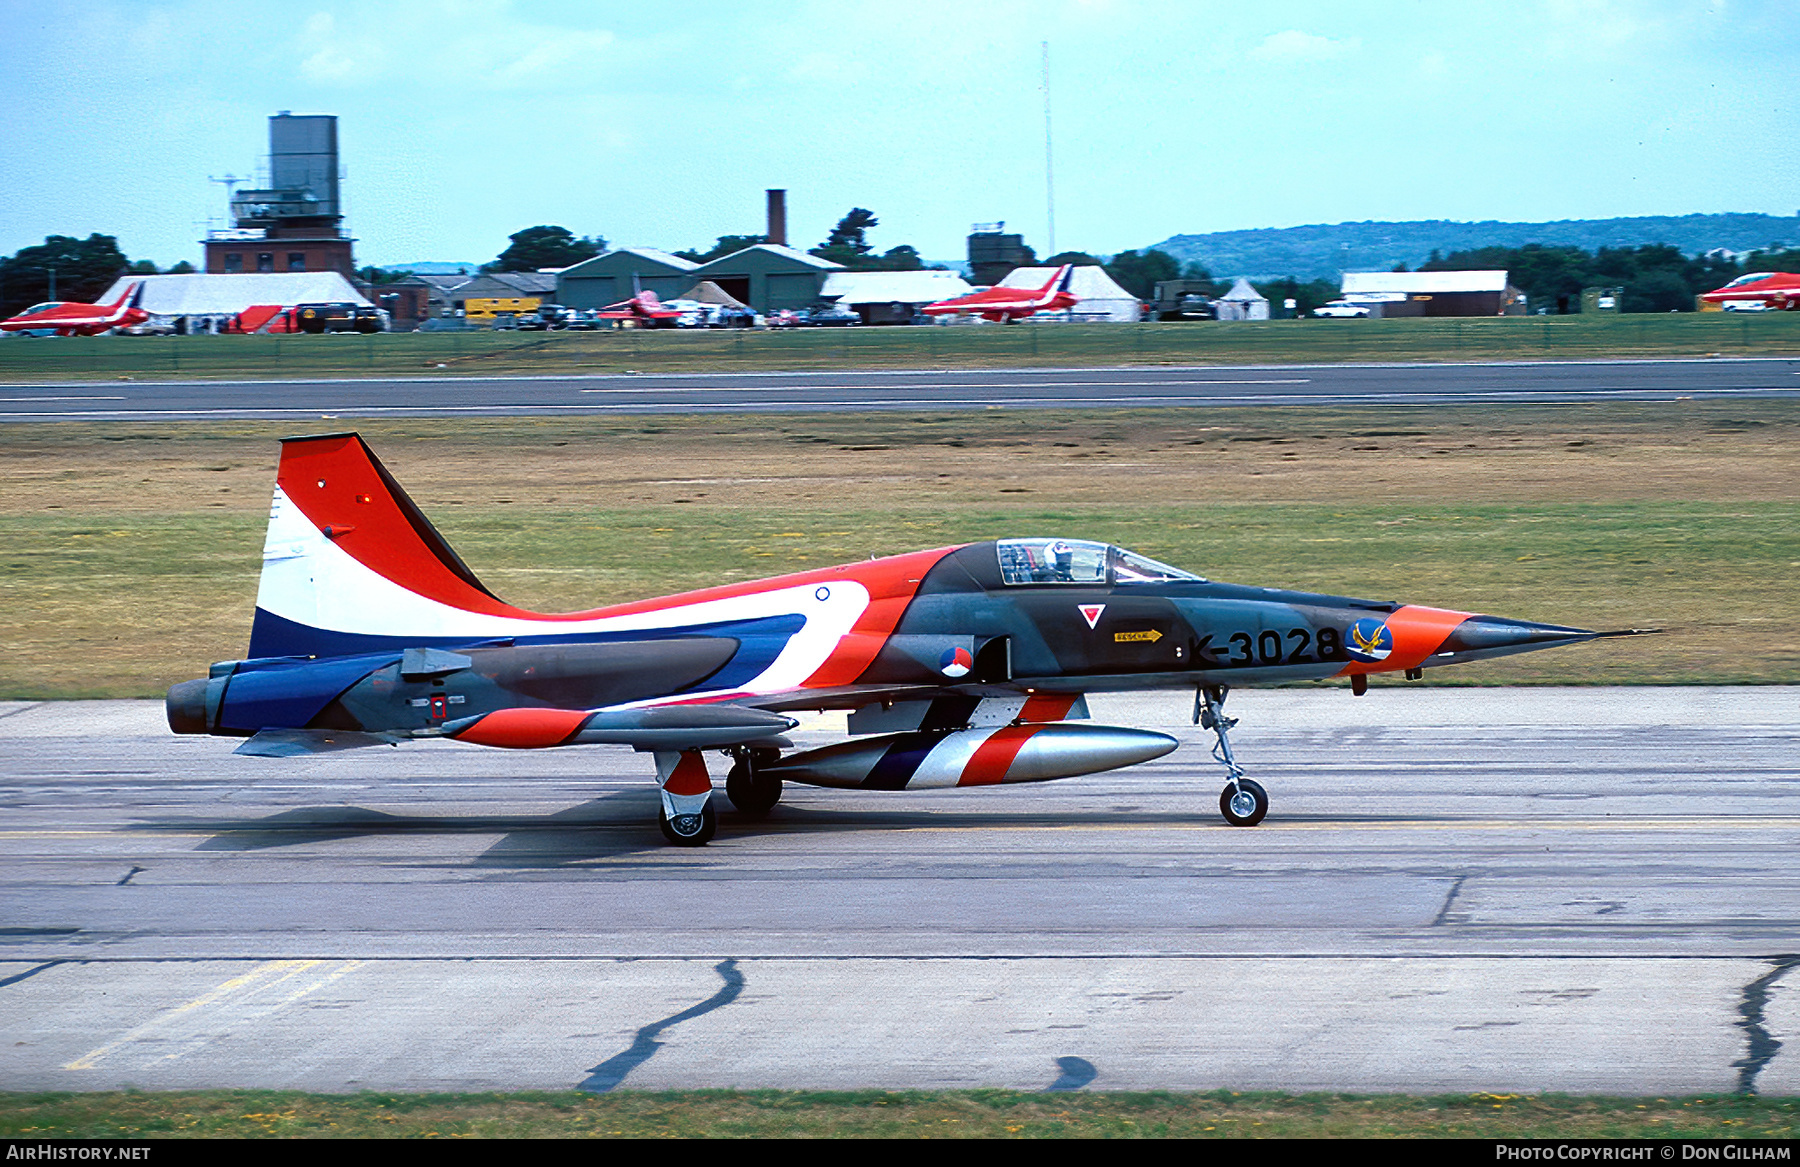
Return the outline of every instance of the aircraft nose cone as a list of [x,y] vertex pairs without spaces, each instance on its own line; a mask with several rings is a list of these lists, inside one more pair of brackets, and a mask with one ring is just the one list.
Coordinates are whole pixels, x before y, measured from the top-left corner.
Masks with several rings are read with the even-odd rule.
[[1518,647],[1532,647],[1594,638],[1598,634],[1589,630],[1481,615],[1470,618],[1454,629],[1440,651],[1476,651]]

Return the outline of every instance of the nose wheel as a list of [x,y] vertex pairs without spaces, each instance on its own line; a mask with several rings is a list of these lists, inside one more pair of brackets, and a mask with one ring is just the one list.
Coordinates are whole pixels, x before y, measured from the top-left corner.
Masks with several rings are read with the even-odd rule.
[[1211,754],[1226,768],[1228,781],[1220,796],[1220,810],[1225,821],[1232,826],[1253,826],[1262,821],[1268,812],[1269,800],[1266,791],[1257,783],[1243,777],[1243,769],[1236,764],[1228,739],[1228,730],[1238,725],[1238,719],[1227,717],[1223,712],[1223,705],[1229,690],[1225,686],[1201,687],[1196,693],[1194,720],[1203,727],[1214,731],[1217,739]]
[[1249,779],[1239,778],[1231,785],[1226,786],[1220,796],[1220,811],[1227,823],[1234,826],[1254,826],[1265,817],[1269,805],[1268,796],[1259,784]]
[[659,811],[659,826],[663,835],[668,842],[678,846],[701,846],[713,838],[717,829],[716,814],[710,796],[698,811],[671,815],[664,811]]

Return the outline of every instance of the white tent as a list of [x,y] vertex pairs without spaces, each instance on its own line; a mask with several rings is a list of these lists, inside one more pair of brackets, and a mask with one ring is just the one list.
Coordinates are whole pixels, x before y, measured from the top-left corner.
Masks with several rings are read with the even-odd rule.
[[1246,279],[1238,277],[1229,293],[1217,300],[1217,320],[1268,320],[1270,316],[1269,301],[1258,292]]
[[231,317],[256,304],[289,307],[304,303],[352,303],[366,307],[374,306],[346,279],[337,272],[312,273],[191,274],[120,277],[102,297],[100,302],[111,302],[135,281],[145,283],[141,308],[157,317]]
[[[1077,322],[1138,322],[1141,318],[1141,303],[1112,279],[1102,267],[1091,265],[1078,265],[1073,270],[1069,289],[1077,298],[1077,305],[1067,312],[1041,313],[1030,319],[1071,320]],[[1057,269],[1050,267],[1023,267],[1015,269],[1002,280],[999,286],[1014,289],[1036,289],[1048,282]]]

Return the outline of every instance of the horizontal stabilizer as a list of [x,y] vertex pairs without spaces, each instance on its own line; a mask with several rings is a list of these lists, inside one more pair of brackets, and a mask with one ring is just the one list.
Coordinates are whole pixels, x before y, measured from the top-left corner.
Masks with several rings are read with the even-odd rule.
[[382,745],[396,745],[400,739],[396,736],[355,731],[311,729],[262,729],[245,741],[233,752],[240,755],[266,757],[291,757]]

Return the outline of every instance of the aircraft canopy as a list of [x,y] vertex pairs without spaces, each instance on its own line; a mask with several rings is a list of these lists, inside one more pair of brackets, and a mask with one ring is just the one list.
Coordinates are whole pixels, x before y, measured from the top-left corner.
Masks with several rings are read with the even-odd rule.
[[1177,581],[1202,581],[1201,577],[1119,547],[1093,541],[1046,538],[998,540],[996,546],[1003,583],[1010,585],[1057,584],[1101,585]]

